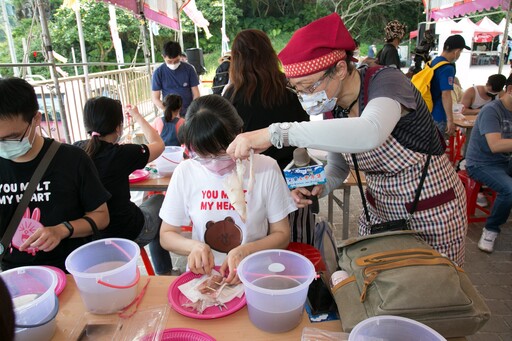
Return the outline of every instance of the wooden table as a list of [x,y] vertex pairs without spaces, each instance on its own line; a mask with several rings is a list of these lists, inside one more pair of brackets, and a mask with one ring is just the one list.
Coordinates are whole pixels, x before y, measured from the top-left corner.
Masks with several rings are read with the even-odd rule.
[[166,191],[168,187],[172,175],[170,176],[154,178],[149,178],[145,180],[137,182],[130,183],[130,191]]
[[465,134],[466,136],[465,142],[463,146],[461,146],[461,153],[462,157],[464,157],[468,144],[469,146],[469,141],[471,134],[472,129],[474,126],[475,121],[477,117],[477,115],[468,115],[463,119],[454,119],[454,124],[458,127],[467,129]]
[[[335,202],[342,210],[342,240],[348,239],[349,223],[350,199],[351,187],[358,186],[356,177],[355,170],[350,170],[349,174],[347,178],[340,187],[336,188],[343,191],[343,199],[338,198],[334,193],[334,191],[328,194],[328,212],[327,214],[329,223],[333,224],[333,203]],[[363,187],[366,183],[366,181],[363,172],[360,172],[360,174]]]
[[[218,319],[208,320],[202,320],[185,317],[170,308],[165,328],[191,328],[199,330],[213,337],[217,340],[269,340],[273,339],[297,341],[301,339],[303,327],[311,327],[325,330],[342,332],[340,320],[316,323],[311,323],[305,311],[300,325],[288,332],[276,334],[268,333],[258,329],[249,321],[247,306],[230,315]],[[87,313],[72,275],[67,275],[67,285],[59,297],[59,312],[56,319],[57,323],[57,330],[52,340],[73,340],[76,335],[76,331],[82,330],[86,322],[84,315],[95,317],[95,323],[115,323],[119,320],[116,314],[106,315],[94,315]],[[173,276],[151,276],[151,281],[139,307],[139,311],[155,306],[161,306],[168,303],[167,294],[169,286],[177,277]],[[148,276],[142,276],[139,285],[139,292],[146,282]]]

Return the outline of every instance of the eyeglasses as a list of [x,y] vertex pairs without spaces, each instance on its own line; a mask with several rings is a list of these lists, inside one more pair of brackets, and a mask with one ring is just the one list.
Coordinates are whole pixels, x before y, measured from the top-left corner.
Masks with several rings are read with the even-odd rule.
[[192,152],[191,155],[191,159],[199,162],[202,164],[208,163],[214,161],[221,161],[230,160],[232,159],[229,155],[225,154],[216,156],[200,157],[200,156]]
[[26,135],[28,131],[31,126],[32,122],[30,122],[26,129],[21,137],[22,138],[6,138],[0,139],[0,142],[21,142],[24,138]]
[[303,90],[299,90],[289,82],[289,79],[287,82],[287,87],[289,88],[297,94],[304,93],[312,94],[320,85],[327,77],[329,74],[329,72],[325,72],[317,81],[310,86],[306,88]]

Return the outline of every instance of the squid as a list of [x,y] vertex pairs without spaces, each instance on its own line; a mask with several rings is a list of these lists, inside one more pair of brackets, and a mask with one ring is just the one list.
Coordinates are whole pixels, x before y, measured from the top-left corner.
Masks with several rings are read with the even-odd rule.
[[[247,208],[243,186],[243,179],[245,171],[245,167],[240,159],[237,159],[235,169],[229,175],[225,180],[223,184],[231,204],[239,215],[244,223],[246,222],[247,214]],[[253,152],[251,149],[251,153],[249,159],[249,175],[248,192],[250,193],[253,189],[254,182],[253,163]]]

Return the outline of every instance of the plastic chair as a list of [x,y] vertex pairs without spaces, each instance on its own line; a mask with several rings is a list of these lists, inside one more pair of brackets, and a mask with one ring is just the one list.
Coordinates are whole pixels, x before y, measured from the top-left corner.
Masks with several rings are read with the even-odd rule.
[[[466,191],[467,199],[467,213],[468,223],[479,222],[485,222],[490,213],[497,194],[495,191],[489,188],[485,187],[482,188],[482,183],[470,178],[465,169],[458,172],[459,177],[464,185]],[[481,189],[488,202],[488,206],[486,207],[480,206],[477,202],[478,193],[479,193]],[[477,209],[484,213],[486,216],[474,216]]]
[[140,246],[140,254],[144,265],[149,276],[154,276],[155,274],[154,270],[148,255],[144,247],[142,246]]
[[462,150],[464,144],[466,140],[466,136],[461,133],[460,129],[456,129],[455,135],[450,136],[448,145],[446,149],[446,153],[452,165],[456,165],[460,161],[463,159]]
[[313,264],[316,272],[326,271],[326,266],[322,258],[320,251],[311,245],[303,243],[297,242],[290,242],[287,248],[287,250],[295,252],[300,254],[309,259]]

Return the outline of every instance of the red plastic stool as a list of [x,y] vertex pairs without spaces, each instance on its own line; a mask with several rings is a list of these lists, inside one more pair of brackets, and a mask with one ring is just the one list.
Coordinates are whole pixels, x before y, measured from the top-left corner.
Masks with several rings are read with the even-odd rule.
[[306,257],[312,262],[315,267],[315,271],[319,272],[322,271],[326,271],[326,267],[324,262],[322,259],[320,251],[314,247],[308,244],[297,242],[290,242],[287,248],[287,250],[295,252],[300,254]]
[[149,276],[154,276],[155,274],[154,270],[148,255],[144,247],[142,246],[140,246],[140,254],[144,265]]
[[[458,172],[459,177],[464,185],[466,191],[467,199],[467,211],[468,223],[477,222],[485,222],[490,213],[497,194],[495,191],[489,188],[485,187],[482,190],[482,183],[479,182],[469,177],[469,176],[465,170],[462,170]],[[481,189],[486,198],[488,202],[488,207],[483,207],[477,204],[477,196]],[[480,217],[476,217],[475,213],[477,209],[481,211],[487,215]]]
[[446,149],[446,153],[452,165],[455,165],[463,158],[462,151],[463,146],[466,140],[466,136],[461,133],[460,129],[456,129],[455,134],[449,137],[449,141],[448,145]]

